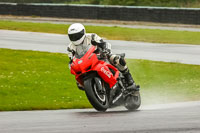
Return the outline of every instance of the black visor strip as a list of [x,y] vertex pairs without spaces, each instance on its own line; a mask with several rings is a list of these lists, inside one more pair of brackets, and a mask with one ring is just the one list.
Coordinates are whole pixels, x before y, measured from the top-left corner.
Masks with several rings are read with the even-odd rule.
[[84,34],[84,28],[83,30],[77,33],[73,34],[68,34],[69,37],[71,41],[76,41],[80,39],[81,39]]

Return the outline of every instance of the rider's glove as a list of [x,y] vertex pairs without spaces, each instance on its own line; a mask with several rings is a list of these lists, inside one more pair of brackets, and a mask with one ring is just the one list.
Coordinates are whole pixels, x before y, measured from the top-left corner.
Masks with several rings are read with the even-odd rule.
[[91,40],[92,45],[97,46],[99,48],[102,53],[106,54],[110,54],[111,52],[111,50],[107,48],[107,43],[102,40],[99,41],[101,42],[96,42],[95,40]]
[[91,40],[91,44],[95,46],[99,47],[103,50],[106,49],[106,42],[105,42],[102,40],[101,40],[98,42],[94,40]]

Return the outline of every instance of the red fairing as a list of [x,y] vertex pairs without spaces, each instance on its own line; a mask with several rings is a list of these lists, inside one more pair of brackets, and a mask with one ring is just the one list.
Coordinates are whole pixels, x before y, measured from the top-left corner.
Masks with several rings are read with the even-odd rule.
[[[119,76],[119,72],[115,67],[110,64],[107,63],[103,61],[98,59],[96,54],[94,52],[96,48],[95,46],[92,46],[87,52],[81,59],[75,58],[74,58],[72,63],[71,66],[71,72],[74,76],[75,75],[76,80],[83,85],[83,82],[81,78],[80,78],[82,74],[87,74],[87,72],[93,71],[97,71],[98,75],[106,82],[109,84],[110,88],[111,88],[116,84],[118,76]],[[114,76],[110,70],[111,69],[115,71],[115,75]]]

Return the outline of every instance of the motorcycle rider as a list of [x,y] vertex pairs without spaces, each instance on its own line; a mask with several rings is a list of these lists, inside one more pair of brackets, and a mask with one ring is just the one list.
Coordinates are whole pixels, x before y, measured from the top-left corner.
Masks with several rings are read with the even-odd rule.
[[[100,37],[97,34],[93,33],[86,33],[85,27],[81,24],[79,23],[75,23],[71,25],[70,26],[68,29],[68,36],[70,41],[71,41],[67,48],[69,57],[71,61],[70,62],[71,65],[74,54],[75,55],[81,55],[85,53],[87,51],[88,45],[94,45],[100,48],[104,51],[106,51],[106,54],[110,63],[113,65],[123,74],[128,85],[127,89],[137,89],[137,88],[132,77],[128,68],[126,64],[126,62],[123,55],[120,55],[112,54],[111,49],[111,44],[107,42],[106,42]],[[85,89],[81,85],[77,83],[78,87],[82,90]]]

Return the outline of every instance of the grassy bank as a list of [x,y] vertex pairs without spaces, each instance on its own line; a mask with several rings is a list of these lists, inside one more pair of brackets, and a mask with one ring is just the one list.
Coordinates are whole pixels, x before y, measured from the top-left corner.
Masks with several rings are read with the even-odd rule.
[[[16,50],[0,49],[0,111],[9,110],[25,110],[48,109],[80,108],[86,108],[91,107],[83,91],[77,89],[74,78],[70,73],[68,69],[68,57],[64,54],[41,52]],[[141,86],[141,91],[143,104],[165,103],[179,101],[200,100],[200,66],[171,63],[167,63],[141,60],[128,60],[128,64],[135,79]]]
[[140,83],[142,87],[142,89],[143,103],[147,104],[158,103],[165,103],[172,102],[181,101],[200,100],[200,65],[190,65],[175,63],[168,63],[151,61],[143,60],[128,60],[128,65],[132,71],[133,75],[134,78],[135,76],[136,81]]
[[70,108],[80,108],[89,107],[89,104],[87,104],[87,101],[83,92],[79,91],[75,86],[75,82],[73,77],[70,73],[68,69],[68,56],[64,54],[54,54],[42,52],[22,51],[8,50],[4,49],[0,49],[0,102],[0,110],[22,110],[47,109]]
[[[199,35],[200,37],[200,32],[179,31],[162,30],[152,29],[135,29],[131,28],[113,27],[93,26],[86,26],[86,29],[88,33],[97,33],[99,36],[104,37],[108,39],[114,40],[118,40],[139,41],[147,42],[166,43],[185,44],[189,44],[200,45],[200,40]],[[15,30],[24,31],[41,32],[50,33],[67,34],[67,30],[69,26],[70,25],[60,24],[39,23],[22,22],[4,21],[0,21],[0,29]]]

